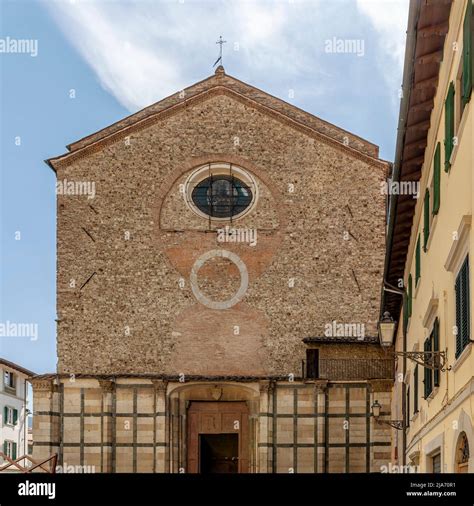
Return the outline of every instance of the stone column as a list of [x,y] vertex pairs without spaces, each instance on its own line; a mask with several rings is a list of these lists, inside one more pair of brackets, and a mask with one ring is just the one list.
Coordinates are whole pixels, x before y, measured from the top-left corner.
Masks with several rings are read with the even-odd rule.
[[167,433],[168,429],[167,416],[167,392],[168,382],[165,380],[155,380],[153,383],[155,390],[155,409],[154,418],[155,428],[154,432],[155,455],[155,472],[160,473],[169,472],[169,465],[167,444],[168,440]]
[[113,472],[113,450],[116,436],[113,429],[114,420],[113,407],[113,399],[115,395],[115,382],[108,380],[99,380],[99,384],[102,391],[102,404],[101,427],[101,472],[105,472],[108,473]]
[[[321,446],[315,446],[317,445],[326,443],[328,418],[324,416],[315,416],[315,432],[314,437],[315,451],[314,472],[320,473],[324,473],[326,469],[325,466],[326,448]],[[320,415],[327,412],[326,400],[327,386],[327,380],[319,380],[315,382],[314,389],[314,415]]]
[[33,405],[33,458],[36,460],[43,460],[51,456],[55,453],[59,456],[60,444],[60,434],[59,403],[60,391],[53,379],[32,379],[34,407]]
[[273,449],[272,445],[273,439],[273,425],[272,400],[274,388],[274,382],[267,380],[263,380],[259,382],[260,395],[258,419],[258,432],[256,440],[258,457],[257,464],[257,472],[262,473],[268,473],[272,472],[272,467]]

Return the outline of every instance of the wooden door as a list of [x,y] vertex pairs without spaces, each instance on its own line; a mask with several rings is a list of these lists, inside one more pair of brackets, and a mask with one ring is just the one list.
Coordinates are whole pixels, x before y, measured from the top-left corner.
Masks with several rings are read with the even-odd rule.
[[[202,402],[196,401],[191,403],[188,409],[187,450],[188,472],[193,473],[200,473],[201,451],[201,446],[200,435],[207,434],[238,434],[238,463],[237,468],[239,473],[243,473],[248,472],[249,462],[248,410],[247,406],[245,402]],[[227,467],[231,473],[234,468],[233,463],[236,458],[232,457],[231,461]],[[225,469],[226,466],[220,464],[220,469]]]

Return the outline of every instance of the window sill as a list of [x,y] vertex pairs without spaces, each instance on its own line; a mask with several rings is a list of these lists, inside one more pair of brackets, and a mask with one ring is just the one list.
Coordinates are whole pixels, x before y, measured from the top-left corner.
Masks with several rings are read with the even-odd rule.
[[434,387],[433,389],[426,399],[426,400],[428,404],[429,405],[436,395],[438,393],[439,387],[437,386],[438,387]]
[[16,396],[16,388],[14,387],[10,387],[5,385],[4,388],[4,392],[7,393],[11,394]]
[[453,372],[457,371],[470,355],[472,350],[472,342],[470,342],[464,349],[461,353],[457,358],[452,366],[452,368]]

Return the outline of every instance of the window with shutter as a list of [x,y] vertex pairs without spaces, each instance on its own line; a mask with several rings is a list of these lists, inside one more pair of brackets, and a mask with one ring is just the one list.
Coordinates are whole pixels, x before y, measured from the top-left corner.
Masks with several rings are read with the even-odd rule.
[[449,170],[451,165],[450,160],[453,148],[454,136],[454,85],[451,81],[448,91],[447,97],[445,103],[445,139],[444,143],[445,145],[445,171]]
[[418,389],[418,385],[419,381],[418,374],[418,364],[415,365],[414,374],[414,385],[413,383],[414,389],[414,396],[413,400],[414,404],[414,411],[413,409],[414,414],[418,412],[418,394],[419,396]]
[[[432,350],[435,352],[439,351],[439,322],[438,318],[436,318],[434,324],[432,335]],[[439,369],[435,369],[433,372],[433,380],[434,386],[439,386],[440,374],[440,373]]]
[[403,331],[405,335],[407,331],[409,317],[408,314],[408,298],[406,292],[403,297]]
[[17,424],[18,416],[18,411],[17,409],[13,409],[13,414],[12,421],[13,425],[16,425]]
[[[424,367],[424,395],[425,399],[431,394],[432,390],[432,371],[429,367]],[[431,351],[431,339],[429,338],[425,340],[424,345],[424,351]]]
[[430,232],[430,194],[428,189],[426,189],[424,203],[424,251],[426,251]]
[[434,215],[438,214],[439,209],[440,205],[440,163],[441,165],[440,158],[440,143],[438,142],[435,152],[434,161],[433,186],[433,205],[432,214]]
[[469,257],[466,257],[457,276],[455,284],[456,310],[456,326],[457,330],[456,339],[456,358],[461,354],[464,349],[470,342],[470,294],[469,271]]
[[6,406],[4,406],[3,415],[3,425],[7,424],[8,422],[8,407]]
[[409,427],[410,423],[410,387],[408,387],[406,393],[406,409],[405,413],[406,413],[405,419],[405,423],[406,427]]
[[462,108],[469,102],[472,90],[473,78],[473,45],[474,31],[472,1],[468,1],[468,4],[463,25],[463,52],[462,97]]
[[432,471],[434,474],[438,474],[441,473],[441,454],[439,453],[432,457]]
[[415,283],[417,286],[419,280],[421,276],[421,253],[420,240],[420,236],[419,234],[417,241],[416,247],[415,268]]
[[412,290],[412,275],[410,274],[408,278],[408,317],[410,318],[412,315],[413,295]]

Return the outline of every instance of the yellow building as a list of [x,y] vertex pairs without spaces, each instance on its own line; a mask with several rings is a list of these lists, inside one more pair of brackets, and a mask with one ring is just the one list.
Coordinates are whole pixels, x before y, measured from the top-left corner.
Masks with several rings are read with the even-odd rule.
[[474,25],[471,0],[456,0],[452,2],[410,2],[403,87],[395,164],[392,175],[396,191],[391,195],[382,312],[388,311],[398,323],[394,347],[398,355],[392,403],[392,418],[399,421],[399,429],[393,429],[393,462],[414,466],[418,472],[474,472],[474,442],[473,419],[474,397],[474,362],[472,325],[474,296],[469,292],[473,284],[471,272],[474,253],[474,234],[472,230],[473,188],[473,101],[471,94],[473,75]]

